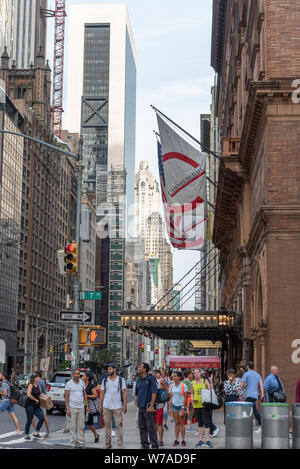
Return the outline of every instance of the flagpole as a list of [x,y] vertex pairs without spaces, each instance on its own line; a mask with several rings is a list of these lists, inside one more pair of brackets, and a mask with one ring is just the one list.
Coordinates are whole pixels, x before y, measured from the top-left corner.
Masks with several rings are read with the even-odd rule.
[[154,106],[152,105],[150,105],[153,110],[157,113],[158,113],[168,120],[170,122],[184,133],[195,142],[201,146],[206,153],[210,153],[211,154],[218,160],[222,159],[214,152],[210,150],[209,150],[198,140],[175,122],[159,110]]

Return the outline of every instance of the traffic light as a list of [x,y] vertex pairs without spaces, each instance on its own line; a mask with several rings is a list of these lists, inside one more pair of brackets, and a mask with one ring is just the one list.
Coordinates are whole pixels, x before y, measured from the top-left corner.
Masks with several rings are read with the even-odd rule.
[[79,326],[79,346],[86,346],[101,345],[105,343],[106,339],[106,329],[100,326]]
[[50,348],[50,353],[53,353],[53,345],[51,345]]
[[68,351],[68,344],[65,344],[64,347],[64,352],[67,353]]
[[89,345],[97,345],[104,344],[105,342],[105,334],[106,330],[103,328],[99,326],[94,326],[96,327],[91,328],[89,336]]
[[155,352],[154,352],[156,356],[158,353],[159,348],[157,345],[155,348]]
[[79,345],[85,345],[87,344],[87,340],[88,330],[85,328],[83,328],[79,327]]
[[74,242],[68,244],[65,249],[65,270],[66,272],[70,272],[74,274],[78,274],[78,254],[79,248],[78,243]]
[[139,343],[139,347],[141,350],[141,352],[144,352],[144,344],[143,343]]

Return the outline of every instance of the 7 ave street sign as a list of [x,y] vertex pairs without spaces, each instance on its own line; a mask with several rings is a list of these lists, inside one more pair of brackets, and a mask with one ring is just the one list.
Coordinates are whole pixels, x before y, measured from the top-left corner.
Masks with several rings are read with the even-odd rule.
[[65,322],[74,322],[87,323],[91,323],[92,321],[92,313],[90,312],[84,312],[80,311],[80,312],[60,311],[60,321]]

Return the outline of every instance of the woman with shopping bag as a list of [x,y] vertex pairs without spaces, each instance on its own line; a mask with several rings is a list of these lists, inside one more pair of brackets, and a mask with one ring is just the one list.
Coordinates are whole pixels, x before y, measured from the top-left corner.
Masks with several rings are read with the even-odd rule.
[[[202,389],[210,389],[211,385],[208,379],[202,377],[199,369],[194,369],[194,380],[191,387],[192,398],[192,402],[194,410],[194,415],[198,423],[199,441],[196,445],[196,447],[203,447],[212,448],[213,446],[210,440],[210,409],[207,407],[205,407],[202,401]],[[204,442],[204,431],[206,436],[206,442]]]
[[93,417],[99,415],[98,406],[99,408],[99,398],[97,393],[97,389],[93,382],[93,375],[89,373],[83,373],[82,378],[85,384],[85,388],[88,401],[88,406],[90,411],[87,416],[87,420],[86,423],[92,432],[95,439],[95,443],[99,443],[99,436],[96,431],[94,424]]

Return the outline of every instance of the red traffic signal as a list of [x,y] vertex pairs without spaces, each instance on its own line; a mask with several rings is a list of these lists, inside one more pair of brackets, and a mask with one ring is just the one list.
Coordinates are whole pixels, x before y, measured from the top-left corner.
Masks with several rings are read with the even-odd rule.
[[67,245],[65,249],[65,271],[68,272],[72,272],[73,274],[77,274],[78,272],[78,247],[79,249],[78,243],[74,242],[72,242]]

